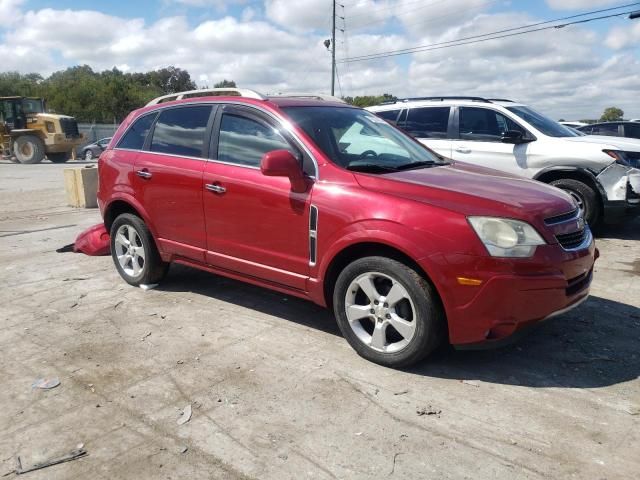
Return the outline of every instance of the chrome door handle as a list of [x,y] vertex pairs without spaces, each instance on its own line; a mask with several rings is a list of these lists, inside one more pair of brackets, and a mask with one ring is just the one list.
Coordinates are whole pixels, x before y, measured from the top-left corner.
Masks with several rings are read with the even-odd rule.
[[136,175],[144,179],[148,179],[152,178],[152,174],[149,172],[145,170],[138,170],[137,172],[136,170]]
[[226,188],[220,185],[212,184],[206,184],[205,187],[208,190],[217,193],[224,193],[226,192]]
[[470,149],[466,147],[456,147],[455,150],[456,151],[460,153],[471,153],[471,149]]

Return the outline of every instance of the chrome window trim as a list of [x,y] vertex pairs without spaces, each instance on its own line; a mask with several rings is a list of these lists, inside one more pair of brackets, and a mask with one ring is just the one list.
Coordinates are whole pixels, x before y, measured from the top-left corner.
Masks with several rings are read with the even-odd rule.
[[[318,253],[318,247],[317,236],[319,220],[319,211],[316,205],[312,204],[310,205],[309,220],[309,266],[313,267],[316,265]],[[315,216],[315,226],[311,223]],[[315,247],[312,251],[311,246],[313,242]],[[315,211],[315,215],[312,214],[312,211]]]
[[[299,148],[305,151],[312,161],[315,171],[315,175],[308,175],[309,178],[315,181],[320,180],[319,171],[319,165],[316,158],[305,144],[293,130],[290,125],[287,125],[284,120],[275,115],[271,112],[255,105],[243,102],[226,100],[220,101],[201,101],[194,97],[194,101],[190,101],[163,106],[160,104],[155,108],[137,117],[127,128],[120,137],[118,144],[133,125],[142,117],[153,113],[157,114],[163,110],[173,108],[177,108],[182,106],[205,105],[218,105],[227,104],[244,106],[252,108],[268,116],[278,124],[281,128],[285,129],[294,140]],[[183,156],[172,154],[163,154],[175,157],[206,161],[247,168],[255,169],[259,169],[259,167],[250,166],[211,159]],[[117,146],[112,149],[118,150],[159,154],[159,152],[153,152],[141,149],[140,150],[119,148]]]

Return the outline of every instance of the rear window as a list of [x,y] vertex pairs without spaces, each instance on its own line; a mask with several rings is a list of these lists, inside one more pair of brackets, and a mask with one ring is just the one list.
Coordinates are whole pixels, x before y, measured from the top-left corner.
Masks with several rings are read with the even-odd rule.
[[413,136],[420,138],[447,138],[448,123],[449,119],[450,107],[421,107],[410,109],[405,123],[401,125],[403,129]]
[[156,152],[182,156],[198,157],[202,156],[207,127],[212,108],[211,106],[190,106],[164,110],[160,115],[154,129],[150,150]]
[[136,150],[141,150],[144,145],[146,137],[156,116],[156,112],[153,112],[137,119],[119,142],[117,148]]

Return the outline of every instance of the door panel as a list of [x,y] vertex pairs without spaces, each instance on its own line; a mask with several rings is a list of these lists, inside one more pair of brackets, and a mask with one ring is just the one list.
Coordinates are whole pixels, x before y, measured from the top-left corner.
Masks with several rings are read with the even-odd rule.
[[218,141],[214,156],[216,161],[207,162],[202,186],[204,211],[207,230],[207,261],[214,265],[303,290],[309,273],[309,213],[312,182],[308,181],[309,189],[303,193],[292,193],[289,179],[285,177],[267,177],[260,172],[259,163],[262,155],[268,151],[284,148],[296,151],[273,126],[237,107],[225,108],[216,122],[219,129]]
[[459,138],[452,141],[452,159],[519,175],[530,176],[528,169],[528,157],[531,153],[532,143],[524,143],[516,145],[502,142],[501,138],[503,133],[508,130],[517,130],[527,134],[521,126],[495,110],[477,107],[459,107]]
[[211,104],[170,108],[161,111],[146,142],[145,150],[138,154],[134,169],[134,175],[136,186],[136,194],[152,219],[161,248],[167,253],[181,255],[204,262],[206,243],[206,236],[204,216],[202,205],[202,178],[210,133],[213,117]]

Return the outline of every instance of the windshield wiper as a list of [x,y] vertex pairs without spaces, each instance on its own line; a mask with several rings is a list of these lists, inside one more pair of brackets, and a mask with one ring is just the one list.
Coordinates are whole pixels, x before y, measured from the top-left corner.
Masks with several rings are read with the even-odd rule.
[[409,163],[401,165],[395,168],[399,171],[404,170],[408,170],[422,168],[428,166],[439,165],[443,165],[447,163],[443,162],[437,162],[433,160],[423,161]]
[[345,168],[352,171],[369,172],[394,172],[398,171],[398,168],[394,167],[377,164],[369,163],[364,163],[362,164],[349,165]]

